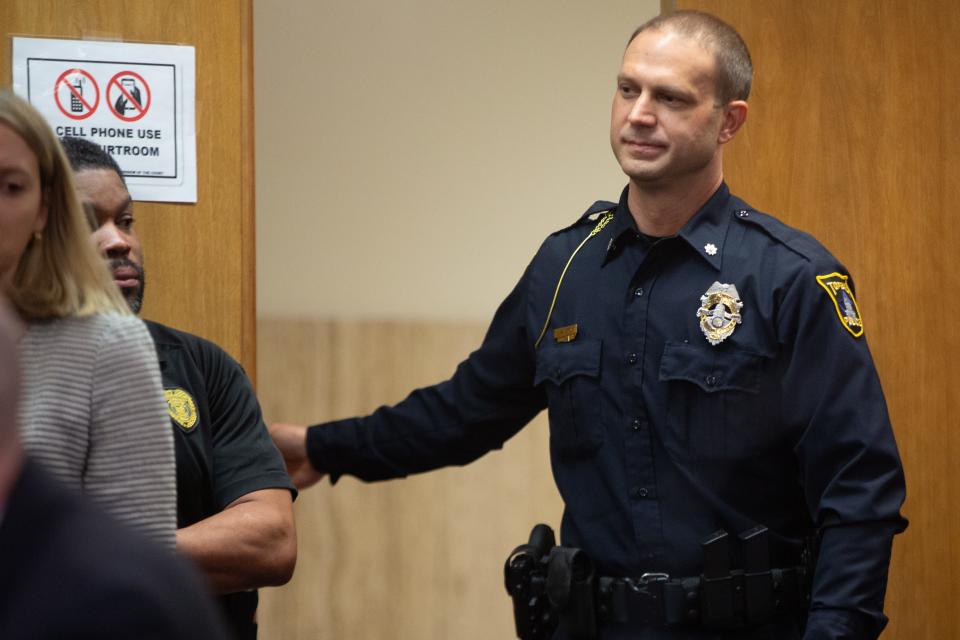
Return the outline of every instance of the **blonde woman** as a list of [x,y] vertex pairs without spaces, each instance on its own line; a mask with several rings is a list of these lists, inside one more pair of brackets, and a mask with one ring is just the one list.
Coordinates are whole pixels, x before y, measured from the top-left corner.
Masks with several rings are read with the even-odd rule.
[[89,228],[74,190],[71,170],[56,137],[41,116],[28,103],[7,92],[0,93],[0,291],[6,294],[25,323],[19,346],[23,376],[20,422],[23,442],[29,454],[65,483],[83,492],[115,517],[173,548],[176,514],[174,447],[153,344],[142,322],[133,317],[89,240]]

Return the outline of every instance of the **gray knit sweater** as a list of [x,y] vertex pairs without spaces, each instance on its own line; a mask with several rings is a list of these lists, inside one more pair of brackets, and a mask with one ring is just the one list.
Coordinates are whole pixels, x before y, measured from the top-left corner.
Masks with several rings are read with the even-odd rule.
[[23,442],[30,455],[67,485],[80,490],[119,520],[133,526],[170,548],[174,547],[176,520],[176,483],[173,436],[166,408],[154,345],[143,323],[135,317],[116,314],[99,314],[31,324],[19,345],[24,384],[19,415]]

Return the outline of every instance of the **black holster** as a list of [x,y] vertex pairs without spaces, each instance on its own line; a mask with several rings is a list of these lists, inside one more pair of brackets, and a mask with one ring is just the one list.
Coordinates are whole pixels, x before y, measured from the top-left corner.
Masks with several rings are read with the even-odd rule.
[[557,617],[549,602],[546,591],[549,557],[550,552],[555,546],[554,532],[548,525],[538,524],[533,528],[528,543],[517,547],[508,557],[504,567],[505,587],[513,602],[514,618],[517,637],[521,640],[549,640],[553,635],[557,625]]

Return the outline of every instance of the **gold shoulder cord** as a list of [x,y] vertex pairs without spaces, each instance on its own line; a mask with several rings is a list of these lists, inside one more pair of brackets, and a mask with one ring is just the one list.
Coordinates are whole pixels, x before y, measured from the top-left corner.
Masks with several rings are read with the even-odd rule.
[[597,224],[587,237],[577,246],[570,256],[561,274],[557,284],[545,323],[535,343],[535,350],[538,348],[548,328],[563,279],[573,259],[586,242],[596,235],[607,225],[614,215],[613,211],[607,211],[601,218]]

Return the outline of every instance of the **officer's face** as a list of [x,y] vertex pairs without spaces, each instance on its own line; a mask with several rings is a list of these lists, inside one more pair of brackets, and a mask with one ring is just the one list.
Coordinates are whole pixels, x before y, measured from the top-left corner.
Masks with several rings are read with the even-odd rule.
[[128,191],[119,175],[111,169],[85,169],[76,173],[75,180],[77,191],[81,200],[93,214],[92,223],[94,227],[92,238],[100,254],[107,259],[115,282],[133,311],[139,312],[142,302],[144,286],[141,245],[134,228],[133,203]]
[[626,48],[613,101],[611,123],[611,146],[623,170],[637,186],[666,186],[693,177],[706,176],[719,178],[725,109],[716,105],[715,56],[696,41],[671,31],[648,30],[639,34]]
[[0,291],[12,285],[12,279],[23,255],[34,234],[43,230],[47,217],[47,209],[43,198],[37,158],[25,141],[9,126],[0,122]]

